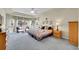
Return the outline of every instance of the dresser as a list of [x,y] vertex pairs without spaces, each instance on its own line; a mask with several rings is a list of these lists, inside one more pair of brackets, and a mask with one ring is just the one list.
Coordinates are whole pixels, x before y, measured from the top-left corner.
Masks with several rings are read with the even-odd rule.
[[6,48],[6,33],[4,32],[0,32],[0,50],[5,50]]
[[69,40],[70,44],[77,46],[78,46],[78,21],[70,21],[69,24]]
[[54,37],[58,38],[58,39],[62,38],[62,32],[61,31],[53,30],[53,33]]

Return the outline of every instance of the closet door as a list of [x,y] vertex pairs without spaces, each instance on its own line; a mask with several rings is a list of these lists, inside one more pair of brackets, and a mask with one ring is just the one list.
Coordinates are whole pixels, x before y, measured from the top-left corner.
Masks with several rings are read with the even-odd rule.
[[76,46],[78,46],[78,22],[76,21],[72,21],[70,22],[69,23],[69,40],[70,44],[72,44]]

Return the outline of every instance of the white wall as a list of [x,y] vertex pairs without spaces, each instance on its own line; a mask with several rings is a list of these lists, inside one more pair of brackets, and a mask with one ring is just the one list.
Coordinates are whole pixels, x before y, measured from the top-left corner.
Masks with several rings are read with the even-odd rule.
[[14,32],[15,26],[16,25],[15,20],[12,16],[6,14],[6,32],[11,32],[9,33]]
[[57,8],[59,9],[55,8],[52,8],[52,9],[44,13],[43,13],[37,17],[40,17],[40,20],[43,21],[47,16],[48,20],[53,20],[52,23],[55,28],[56,26],[56,22],[59,22],[60,24],[59,30],[60,29],[62,32],[63,30],[63,36],[62,34],[63,38],[68,39],[69,38],[68,35],[68,28],[69,30],[68,26],[68,22],[72,20],[77,20],[78,22],[78,9],[71,8],[73,9],[67,8],[69,9],[65,8]]
[[2,24],[2,16],[0,14],[0,24]]
[[4,10],[5,9],[0,8],[0,14],[2,17],[2,31],[5,31],[6,29],[6,14]]

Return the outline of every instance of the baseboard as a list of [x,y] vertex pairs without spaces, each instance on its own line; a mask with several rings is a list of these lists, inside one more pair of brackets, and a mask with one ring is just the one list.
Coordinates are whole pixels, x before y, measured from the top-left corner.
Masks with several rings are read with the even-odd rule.
[[61,39],[68,40],[70,39],[65,38],[61,38]]

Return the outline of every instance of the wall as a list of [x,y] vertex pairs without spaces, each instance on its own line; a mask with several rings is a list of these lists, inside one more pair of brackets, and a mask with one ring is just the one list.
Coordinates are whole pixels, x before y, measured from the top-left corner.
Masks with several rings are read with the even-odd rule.
[[78,22],[78,9],[70,8],[52,8],[52,9],[46,12],[41,14],[42,15],[37,16],[39,17],[41,22],[40,21],[40,25],[42,21],[46,19],[44,18],[48,18],[48,20],[52,20],[52,24],[55,29],[56,27],[56,23],[59,22],[59,26],[60,24],[59,28],[63,33],[62,37],[66,39],[69,39],[68,34],[68,28],[69,30],[68,26],[68,22],[74,20],[72,21],[77,20]]
[[6,29],[6,14],[4,10],[5,9],[0,8],[0,14],[2,17],[2,31],[5,31]]
[[0,14],[0,24],[2,24],[2,16]]
[[11,16],[6,14],[6,32],[13,32],[14,31],[15,19]]

